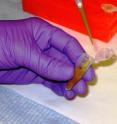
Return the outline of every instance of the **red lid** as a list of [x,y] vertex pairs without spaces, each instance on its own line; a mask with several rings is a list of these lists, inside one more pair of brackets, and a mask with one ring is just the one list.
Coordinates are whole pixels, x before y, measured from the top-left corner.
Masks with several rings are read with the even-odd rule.
[[[82,33],[87,34],[87,32],[85,28],[79,11],[77,6],[75,2],[75,0],[35,0],[23,0],[23,9],[28,12],[46,19],[54,22],[72,29]],[[102,4],[111,4],[115,6],[117,6],[117,0],[83,0],[83,3],[87,18],[92,34],[93,38],[99,39],[103,41],[108,42],[117,31],[117,12],[109,13],[107,13],[101,8]]]

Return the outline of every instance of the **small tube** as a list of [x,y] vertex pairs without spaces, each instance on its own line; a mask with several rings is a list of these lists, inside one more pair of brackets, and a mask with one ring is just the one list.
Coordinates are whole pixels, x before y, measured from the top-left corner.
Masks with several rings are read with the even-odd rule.
[[83,76],[86,72],[88,68],[93,64],[91,63],[95,63],[94,62],[93,58],[88,55],[88,54],[85,53],[81,55],[78,61],[78,65],[76,65],[73,78],[70,80],[68,82],[66,86],[66,90],[70,90],[77,84],[75,83],[79,83],[78,82]]
[[71,90],[81,79],[84,75],[88,69],[92,64],[97,64],[103,61],[110,60],[108,59],[113,59],[115,61],[117,58],[117,57],[112,49],[108,48],[103,48],[99,50],[96,55],[95,58],[93,58],[87,54],[85,53],[80,56],[78,60],[78,65],[75,66],[75,69],[73,78],[70,80],[68,82],[66,86],[66,90]]

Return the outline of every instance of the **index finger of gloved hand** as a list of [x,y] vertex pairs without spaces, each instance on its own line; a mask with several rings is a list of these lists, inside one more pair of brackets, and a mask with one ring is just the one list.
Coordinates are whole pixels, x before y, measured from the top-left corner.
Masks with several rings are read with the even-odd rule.
[[55,48],[59,50],[69,57],[72,62],[75,63],[76,63],[77,60],[80,55],[85,52],[84,50],[78,41],[73,37],[63,31],[59,29],[57,29],[53,34],[51,38],[51,45]]
[[92,67],[88,67],[90,68],[88,69],[83,77],[83,81],[84,80],[87,82],[92,81],[94,79],[95,75],[94,69]]

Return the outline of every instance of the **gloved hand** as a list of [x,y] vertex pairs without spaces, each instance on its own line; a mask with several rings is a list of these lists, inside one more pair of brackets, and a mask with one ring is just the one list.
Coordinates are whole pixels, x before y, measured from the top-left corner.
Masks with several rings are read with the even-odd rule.
[[87,89],[87,82],[92,80],[94,77],[94,72],[92,68],[90,67],[89,69],[81,80],[75,85],[71,91],[69,91],[65,90],[65,88],[67,81],[73,77],[74,71],[74,67],[78,62],[78,58],[85,52],[81,46],[76,39],[66,33],[58,28],[53,26],[41,19],[34,17],[32,17],[32,18],[20,20],[12,21],[0,21],[0,83],[5,84],[13,84],[11,83],[18,84],[40,83],[48,87],[52,90],[57,94],[61,96],[65,96],[68,100],[74,97],[78,94],[82,94],[86,93]]

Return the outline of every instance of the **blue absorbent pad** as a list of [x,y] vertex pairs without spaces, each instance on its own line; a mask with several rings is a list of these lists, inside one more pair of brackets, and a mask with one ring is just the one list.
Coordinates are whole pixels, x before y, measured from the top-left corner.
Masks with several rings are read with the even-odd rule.
[[68,118],[61,114],[57,113],[57,112],[50,109],[29,99],[20,95],[16,92],[10,89],[6,88],[2,86],[0,86],[0,124],[78,124],[78,123]]

